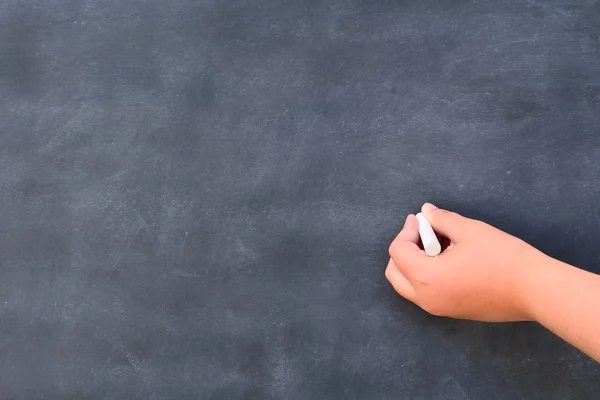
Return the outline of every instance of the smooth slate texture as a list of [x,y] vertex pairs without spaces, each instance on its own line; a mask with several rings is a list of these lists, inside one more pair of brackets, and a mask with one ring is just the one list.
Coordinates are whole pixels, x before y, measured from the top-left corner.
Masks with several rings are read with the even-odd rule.
[[595,399],[600,392],[599,365],[534,324],[494,325],[434,318],[398,297],[383,278],[388,246],[406,216],[427,200],[492,223],[528,241],[549,254],[600,273],[600,4],[596,1],[432,1],[352,0],[312,1],[224,0],[125,1],[0,1],[0,394],[3,399],[199,399]]

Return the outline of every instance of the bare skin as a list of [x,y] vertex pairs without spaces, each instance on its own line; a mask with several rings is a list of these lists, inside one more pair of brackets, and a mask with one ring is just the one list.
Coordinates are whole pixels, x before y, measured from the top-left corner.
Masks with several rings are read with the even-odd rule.
[[600,362],[600,276],[577,268],[549,257],[521,240],[480,221],[467,218],[455,213],[437,208],[430,204],[425,204],[422,209],[435,231],[452,241],[450,246],[437,257],[428,257],[419,246],[418,221],[412,214],[407,217],[404,227],[389,247],[390,259],[385,273],[386,277],[400,295],[434,315],[491,322],[524,321],[533,319]]

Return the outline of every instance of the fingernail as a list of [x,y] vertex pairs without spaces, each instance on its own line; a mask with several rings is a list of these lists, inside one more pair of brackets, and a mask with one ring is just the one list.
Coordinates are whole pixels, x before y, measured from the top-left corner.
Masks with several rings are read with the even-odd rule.
[[430,203],[425,203],[422,207],[422,211],[429,211],[437,209],[438,207]]

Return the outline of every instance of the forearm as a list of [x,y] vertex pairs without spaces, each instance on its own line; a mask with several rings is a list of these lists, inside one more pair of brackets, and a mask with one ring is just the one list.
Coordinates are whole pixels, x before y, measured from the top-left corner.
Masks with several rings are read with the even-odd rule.
[[559,336],[600,362],[600,276],[574,267],[548,257],[544,256],[534,265],[530,266],[532,272],[525,280],[524,296],[526,309],[531,318],[538,322]]

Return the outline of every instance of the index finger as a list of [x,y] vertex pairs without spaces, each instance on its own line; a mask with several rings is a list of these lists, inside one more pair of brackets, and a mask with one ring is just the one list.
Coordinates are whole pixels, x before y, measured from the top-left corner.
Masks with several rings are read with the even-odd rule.
[[413,269],[418,262],[420,258],[427,258],[424,251],[418,246],[419,241],[418,222],[416,216],[410,214],[406,220],[403,228],[391,244],[389,250],[390,256],[401,273],[411,281]]
[[392,243],[397,242],[395,241],[408,242],[409,244],[414,244],[418,250],[419,248],[418,244],[420,240],[418,220],[415,215],[409,214],[406,219],[403,228],[396,237]]

